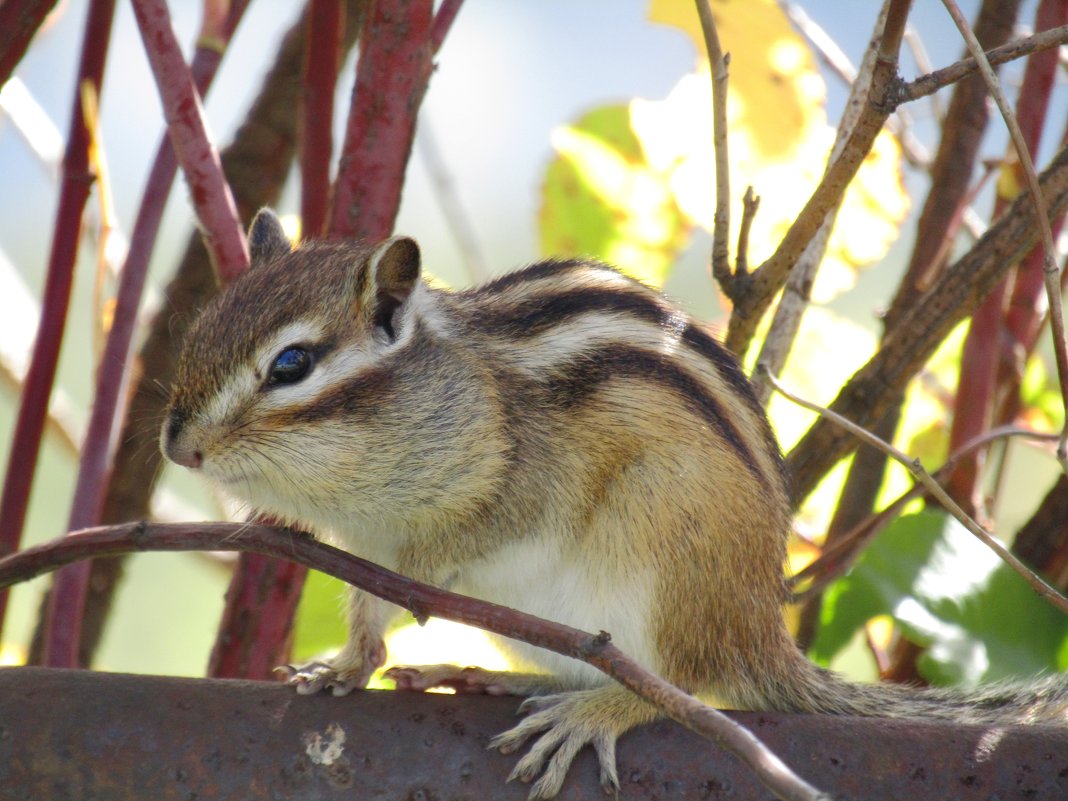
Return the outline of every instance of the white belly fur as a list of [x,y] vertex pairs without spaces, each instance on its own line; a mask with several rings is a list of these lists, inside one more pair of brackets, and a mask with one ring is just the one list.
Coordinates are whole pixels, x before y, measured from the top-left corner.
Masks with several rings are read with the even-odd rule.
[[[628,576],[618,576],[598,565],[599,576],[583,571],[584,560],[562,558],[559,547],[541,543],[527,542],[510,546],[463,572],[453,587],[456,591],[509,607],[594,634],[604,630],[611,635],[614,644],[645,667],[655,671],[657,667],[654,645],[645,636],[651,628],[645,618],[652,606],[652,582],[648,576],[631,569]],[[606,678],[599,670],[578,660],[508,638],[493,636],[494,642],[509,656],[515,670],[554,674],[577,686],[588,686],[604,682]]]

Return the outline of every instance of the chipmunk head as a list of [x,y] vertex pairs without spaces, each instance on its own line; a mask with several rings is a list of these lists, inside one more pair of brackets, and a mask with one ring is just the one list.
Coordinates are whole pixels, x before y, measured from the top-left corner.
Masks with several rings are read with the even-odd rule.
[[[365,489],[372,494],[386,486],[406,454],[420,421],[403,407],[412,400],[411,342],[420,324],[412,310],[415,296],[421,292],[419,247],[408,237],[394,237],[376,246],[316,242],[293,250],[273,212],[262,210],[248,231],[253,266],[208,306],[189,331],[179,357],[171,401],[161,434],[161,449],[170,461],[194,470],[256,508],[291,520],[308,521],[318,507],[337,509],[340,496]],[[408,350],[406,360],[394,357]]]

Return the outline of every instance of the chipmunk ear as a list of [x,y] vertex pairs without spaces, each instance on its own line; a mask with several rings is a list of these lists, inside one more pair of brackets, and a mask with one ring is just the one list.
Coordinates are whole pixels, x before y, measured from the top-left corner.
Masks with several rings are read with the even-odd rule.
[[250,226],[247,237],[248,241],[252,266],[268,262],[287,254],[292,251],[292,245],[284,231],[280,220],[272,209],[265,207],[258,211]]
[[365,294],[365,308],[370,308],[374,327],[383,331],[391,341],[395,339],[394,316],[408,299],[420,277],[421,261],[419,247],[412,238],[396,235],[378,246],[371,255],[368,266],[370,285]]

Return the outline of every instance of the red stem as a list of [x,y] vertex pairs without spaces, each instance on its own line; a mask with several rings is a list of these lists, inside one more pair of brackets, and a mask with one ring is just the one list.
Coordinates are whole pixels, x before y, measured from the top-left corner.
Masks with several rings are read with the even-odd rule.
[[0,5],[0,88],[5,84],[25,54],[34,36],[47,16],[57,4],[57,0],[4,0]]
[[438,51],[443,43],[462,5],[463,0],[443,0],[434,18],[431,33],[431,41],[434,53]]
[[[246,636],[219,636],[212,651],[207,676],[219,678],[270,679],[274,668],[288,661],[294,617],[307,573],[307,567],[287,560],[256,553],[243,553],[240,558],[227,594],[226,605],[219,627],[220,635],[238,633]],[[249,636],[249,609],[258,610],[254,618],[255,636]]]
[[[1041,247],[1037,247],[1025,256],[1017,270],[1005,319],[1009,347],[1029,355],[1036,345],[1045,316],[1046,306],[1043,272],[1043,252]],[[1036,25],[1041,25],[1042,29],[1068,23],[1068,0],[1044,0],[1036,13]],[[1018,389],[1022,376],[1017,374],[1015,367],[1010,363],[1000,378],[1002,384],[1011,390],[1000,419],[1012,419],[1018,408]],[[1039,54],[1031,55],[1026,71],[1039,68],[1036,62],[1043,64],[1043,75],[1049,72],[1048,82],[1052,82],[1057,63],[1056,50],[1043,55],[1040,63]],[[1063,218],[1052,223],[1052,235],[1056,238],[1063,224]],[[1068,129],[1062,137],[1062,143],[1068,143]],[[1021,125],[1025,121],[1021,114]]]
[[329,211],[330,169],[333,150],[334,102],[344,30],[344,5],[336,0],[311,0],[308,12],[306,41],[315,45],[305,48],[305,59],[300,161],[302,238],[308,240],[320,237],[324,232]]
[[[951,451],[987,430],[992,423],[997,397],[1013,382],[1013,341],[1020,341],[1021,333],[1010,327],[1027,321],[1018,319],[1018,304],[1029,301],[1016,295],[1023,288],[1035,293],[1030,299],[1030,308],[1034,310],[1037,297],[1044,293],[1042,270],[1042,248],[1038,247],[1025,258],[1018,270],[1010,308],[1005,310],[1005,300],[1009,293],[1009,277],[1002,281],[975,313],[963,348],[961,370],[949,447]],[[1028,59],[1017,103],[1016,113],[1026,146],[1031,154],[1037,153],[1047,115],[1049,99],[1057,67],[1057,51],[1033,53]],[[982,469],[986,451],[976,451],[958,463],[947,482],[947,489],[957,502],[972,514],[980,502]],[[1068,22],[1068,2],[1064,0],[1043,0],[1036,12],[1036,30],[1045,30]],[[1000,215],[1012,200],[999,195],[995,206],[994,217]],[[1023,178],[1016,169],[1016,183],[1022,186]]]
[[340,161],[329,233],[339,238],[379,240],[391,234],[399,206],[406,166],[411,151],[417,114],[431,74],[433,48],[431,40],[432,0],[378,0],[367,15],[362,32],[355,90]]
[[248,267],[248,250],[234,201],[222,171],[218,153],[207,134],[200,97],[173,31],[165,0],[134,0],[133,7],[146,51],[160,94],[172,145],[189,185],[190,195],[202,228],[205,243],[217,272],[225,284]]
[[[68,523],[68,531],[99,524],[112,465],[115,428],[120,422],[128,371],[129,353],[145,282],[148,265],[177,166],[176,154],[167,138],[160,143],[143,195],[125,264],[121,272],[112,324],[98,369],[92,412],[82,449],[78,475]],[[49,599],[44,637],[43,660],[45,664],[60,667],[79,666],[78,652],[81,625],[92,564],[83,562],[61,570],[57,575]],[[219,50],[201,47],[197,49],[192,70],[199,91],[207,91],[222,59]],[[247,6],[247,0],[234,4],[222,25],[212,33],[216,41],[227,42]]]
[[[84,209],[96,177],[91,171],[88,154],[89,136],[82,104],[81,87],[88,82],[99,95],[108,50],[115,0],[93,0],[86,22],[66,149],[62,167],[62,180],[42,307],[32,358],[23,387],[18,415],[14,430],[3,493],[0,503],[0,555],[13,552],[19,547],[59,354],[63,338]],[[7,591],[0,593],[0,626],[6,610]]]

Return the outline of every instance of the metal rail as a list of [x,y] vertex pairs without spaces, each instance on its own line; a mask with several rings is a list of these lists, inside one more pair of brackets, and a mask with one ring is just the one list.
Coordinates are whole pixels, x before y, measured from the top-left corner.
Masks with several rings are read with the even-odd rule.
[[[516,699],[369,691],[343,698],[298,696],[283,686],[266,683],[172,678],[30,668],[0,668],[0,801],[173,801],[195,799],[318,801],[381,799],[444,801],[451,799],[525,799],[528,787],[504,782],[516,759],[484,750],[489,737],[513,725]],[[900,721],[740,712],[736,716],[802,776],[837,799],[986,800],[1068,798],[1068,728],[1014,726],[1002,729]],[[734,759],[674,723],[663,722],[626,735],[619,744],[620,799],[767,799],[767,791]],[[560,800],[604,799],[591,753],[577,758]]]

